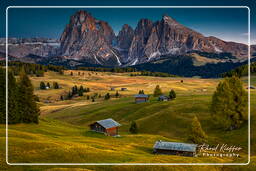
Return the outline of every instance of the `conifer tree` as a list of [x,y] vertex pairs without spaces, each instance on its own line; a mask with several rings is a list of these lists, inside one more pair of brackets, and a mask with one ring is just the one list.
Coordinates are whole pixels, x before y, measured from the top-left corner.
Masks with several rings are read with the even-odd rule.
[[62,95],[60,96],[60,100],[62,100],[63,102],[64,99]]
[[107,100],[111,99],[110,98],[110,94],[108,93],[106,94],[104,99]]
[[84,93],[84,89],[82,85],[81,85],[79,89],[79,91],[83,91]]
[[73,72],[71,72],[70,75],[73,76]]
[[8,123],[12,124],[19,123],[21,122],[21,118],[18,112],[17,95],[17,87],[16,80],[12,72],[9,72],[8,75]]
[[45,90],[46,88],[46,86],[44,82],[42,80],[40,83],[40,88],[41,90]]
[[6,79],[5,72],[4,68],[0,67],[0,123],[4,123],[6,122],[5,118],[6,120],[6,81],[5,81]]
[[175,99],[176,98],[176,94],[174,90],[172,89],[169,94],[169,98],[171,99]]
[[53,82],[53,88],[55,89],[59,89],[59,84],[57,82]]
[[115,96],[117,99],[120,95],[118,91],[117,90]]
[[47,82],[47,87],[50,88],[51,88],[50,84],[51,83]]
[[24,69],[22,69],[19,76],[18,86],[17,91],[18,107],[18,111],[21,118],[21,121],[25,123],[38,123],[39,121],[39,117],[40,111],[35,100],[33,92],[33,87],[29,78],[26,74]]
[[90,98],[90,96],[89,95],[86,96],[87,98],[88,101]]
[[219,126],[226,130],[231,130],[239,128],[243,122],[247,120],[248,116],[248,96],[246,92],[243,87],[242,81],[237,77],[234,76],[229,78],[225,78],[224,81],[220,82],[217,87],[217,88],[212,97],[212,101],[210,109],[213,117],[213,119],[218,125]]
[[201,125],[197,117],[195,116],[193,119],[191,126],[191,128],[189,134],[188,140],[192,141],[194,143],[201,144],[206,142],[207,141],[207,137],[201,126]]
[[131,125],[129,129],[130,133],[135,134],[139,133],[138,132],[138,128],[137,125],[135,121],[132,121]]
[[156,97],[162,95],[162,92],[159,85],[158,84],[155,88],[154,93],[154,97]]
[[144,90],[139,90],[139,94],[144,94]]

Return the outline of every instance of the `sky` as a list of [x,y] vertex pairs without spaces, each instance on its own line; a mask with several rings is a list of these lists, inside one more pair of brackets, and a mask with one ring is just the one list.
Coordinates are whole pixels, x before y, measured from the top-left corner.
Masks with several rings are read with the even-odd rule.
[[[102,9],[96,8],[77,8],[8,8],[8,37],[36,37],[59,38],[70,18],[75,12],[82,9],[88,11],[96,18],[102,20],[107,21],[117,35],[123,24],[130,24],[134,29],[141,18],[147,18],[153,21],[160,20],[163,14],[167,14],[178,21],[180,23],[206,36],[214,36],[227,41],[232,41],[244,43],[248,42],[248,8],[163,8],[106,8]],[[8,1],[8,0],[1,6],[0,11],[5,12],[5,8],[10,5],[14,6],[19,5],[54,5],[60,5],[64,6],[69,5],[83,6],[94,5],[123,5],[121,6],[130,5],[146,6],[159,5],[167,6],[180,5],[178,6],[187,5],[217,5],[215,6],[224,5],[224,6],[231,5],[236,6],[238,5],[249,6],[251,10],[251,28],[252,32],[251,39],[251,44],[256,44],[255,32],[256,30],[255,15],[255,4],[252,4],[251,1],[227,0],[220,1],[216,0],[214,4],[210,1],[202,1],[198,0],[190,1],[183,0],[177,1],[156,0],[140,1],[123,1],[109,0],[108,2],[99,0],[95,2],[74,0],[70,3],[65,0],[59,1],[61,0],[50,1],[46,0],[29,1],[31,0],[21,1],[14,0]],[[3,26],[0,31],[0,37],[5,37],[5,29]],[[0,17],[4,20],[5,16]]]

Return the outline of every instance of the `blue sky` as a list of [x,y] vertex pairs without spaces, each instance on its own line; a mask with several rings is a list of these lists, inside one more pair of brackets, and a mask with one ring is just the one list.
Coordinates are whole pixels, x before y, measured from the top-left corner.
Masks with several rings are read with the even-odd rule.
[[[136,9],[132,8],[126,9],[114,9],[108,8],[104,9],[80,8],[73,9],[67,8],[42,9],[20,8],[12,8],[8,10],[9,16],[9,37],[40,37],[59,38],[65,26],[69,21],[70,16],[80,9],[88,11],[95,17],[98,19],[107,21],[117,34],[123,24],[128,24],[135,28],[139,19],[146,18],[156,21],[161,19],[162,14],[167,14],[175,19],[182,24],[199,32],[207,36],[215,36],[224,40],[246,43],[247,41],[248,19],[247,21],[248,11],[246,8],[221,8],[223,9],[213,8],[198,9],[176,8],[164,8]],[[204,1],[172,1],[160,0],[154,1],[150,0],[146,1],[133,2],[132,0],[128,1],[114,1],[116,0],[105,2],[107,1],[83,1],[75,0],[71,3],[65,0],[59,1],[60,0],[51,1],[45,0],[43,1],[39,0],[35,2],[29,0],[21,2],[13,0],[11,1],[5,1],[5,6],[1,6],[0,10],[4,11],[6,6],[13,5],[84,5],[82,6],[91,5],[143,5],[147,6],[152,5],[218,5],[245,5],[251,7],[252,20],[255,19],[255,4],[248,3],[246,0],[245,1],[233,0],[235,1],[224,0],[220,1],[216,0],[215,3]],[[252,31],[251,42],[255,44],[256,42],[254,37],[255,23],[252,23]],[[5,37],[5,29],[3,26],[0,32],[0,37]],[[5,20],[4,16],[0,16]]]

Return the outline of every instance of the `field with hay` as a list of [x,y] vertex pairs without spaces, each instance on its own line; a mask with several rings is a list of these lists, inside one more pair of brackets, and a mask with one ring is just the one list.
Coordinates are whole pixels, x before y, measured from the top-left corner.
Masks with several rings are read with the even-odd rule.
[[[166,77],[132,76],[128,73],[117,73],[82,71],[74,71],[68,70],[63,75],[53,72],[47,72],[44,77],[31,77],[35,92],[38,97],[41,112],[39,124],[22,124],[10,125],[8,130],[9,136],[9,151],[8,162],[13,163],[248,163],[248,124],[243,125],[241,129],[230,131],[224,131],[218,128],[213,122],[209,109],[212,95],[217,85],[221,79],[211,79]],[[187,138],[190,132],[191,121],[196,114],[202,126],[208,137],[208,143],[212,145],[221,144],[235,145],[241,147],[240,157],[207,157],[203,156],[193,157],[184,157],[173,155],[156,155],[152,153],[155,141],[160,140],[179,142],[188,142]],[[138,170],[142,169],[159,170],[198,170],[198,167],[202,170],[231,170],[233,166],[178,166],[173,167],[165,166],[116,166],[10,166],[2,163],[0,170],[112,170]],[[92,122],[107,118],[112,118],[122,124],[120,128],[120,137],[109,137],[102,134],[89,131],[88,125]],[[170,90],[174,89],[177,95],[175,100],[160,102],[152,94],[156,85],[160,85],[164,94],[168,95]],[[83,97],[75,97],[70,100],[60,100],[61,95],[65,96],[74,85],[90,88],[90,92],[84,93]],[[252,131],[251,151],[252,159],[250,165],[237,167],[241,169],[254,170],[256,163],[256,146],[255,135]],[[5,125],[0,125],[0,162],[5,164]],[[256,90],[251,90],[251,129],[255,131],[256,101]],[[148,103],[135,104],[133,96],[143,89],[145,93],[151,95]],[[40,90],[39,85],[41,81],[52,83],[57,81],[61,88],[57,89]],[[129,134],[130,121],[137,121],[139,134]],[[104,100],[104,95],[110,92],[111,100]],[[88,96],[95,96],[95,101],[85,98]],[[121,94],[119,98],[114,97],[117,90]],[[247,85],[247,79],[243,78],[245,89]],[[252,84],[256,83],[256,77],[252,77]],[[122,92],[121,88],[128,88]]]

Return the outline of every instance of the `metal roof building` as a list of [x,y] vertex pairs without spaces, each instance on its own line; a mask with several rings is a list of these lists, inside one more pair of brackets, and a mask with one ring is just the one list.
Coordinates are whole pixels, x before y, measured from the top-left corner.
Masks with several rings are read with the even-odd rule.
[[171,154],[175,155],[190,156],[196,156],[197,144],[180,143],[176,142],[169,142],[163,141],[159,140],[161,141],[156,141],[153,148],[154,148],[154,151],[152,152],[159,154]]
[[109,119],[100,120],[93,123],[89,125],[89,126],[92,132],[93,131],[103,133],[106,135],[115,136],[119,135],[118,134],[118,127],[119,127],[122,125],[120,124],[112,119],[113,118],[109,118]]

